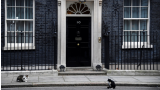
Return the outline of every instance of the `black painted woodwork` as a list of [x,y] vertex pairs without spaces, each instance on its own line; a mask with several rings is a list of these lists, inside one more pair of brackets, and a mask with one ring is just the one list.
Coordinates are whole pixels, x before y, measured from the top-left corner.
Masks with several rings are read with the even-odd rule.
[[89,17],[67,17],[67,21],[66,22],[67,26],[66,33],[66,63],[67,67],[76,67],[87,66],[91,66],[91,18]]

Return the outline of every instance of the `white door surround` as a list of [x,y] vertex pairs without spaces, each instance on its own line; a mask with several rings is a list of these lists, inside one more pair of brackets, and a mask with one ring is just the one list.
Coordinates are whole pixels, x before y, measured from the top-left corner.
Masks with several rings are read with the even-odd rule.
[[76,2],[78,2],[78,0],[58,0],[58,49],[57,68],[59,71],[59,66],[62,65],[66,66],[66,17],[91,17],[91,66],[95,71],[96,69],[96,65],[101,65],[102,67],[101,58],[101,44],[98,40],[100,36],[101,38],[101,29],[102,13],[102,0],[86,0],[88,1],[84,3],[90,8],[91,15],[84,14],[86,15],[78,14],[67,14],[67,8],[72,4]]

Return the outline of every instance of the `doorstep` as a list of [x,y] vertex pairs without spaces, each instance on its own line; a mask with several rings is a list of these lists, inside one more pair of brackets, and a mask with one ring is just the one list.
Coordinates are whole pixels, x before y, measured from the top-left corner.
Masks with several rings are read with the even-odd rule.
[[69,75],[106,75],[108,74],[104,71],[67,71],[63,72],[58,72],[59,77],[60,76]]
[[100,71],[93,70],[93,68],[91,67],[66,67],[66,71],[64,72],[60,72],[59,70],[58,75],[62,76],[67,75],[106,75],[106,72],[102,70]]

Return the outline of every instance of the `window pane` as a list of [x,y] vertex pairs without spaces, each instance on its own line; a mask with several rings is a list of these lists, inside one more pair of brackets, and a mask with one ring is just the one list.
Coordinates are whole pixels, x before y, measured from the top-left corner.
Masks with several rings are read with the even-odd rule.
[[14,43],[15,41],[15,33],[13,32],[7,32],[7,43]]
[[17,21],[16,26],[16,31],[24,31],[24,21]]
[[133,7],[134,6],[139,6],[140,4],[140,0],[132,0]]
[[25,0],[25,6],[29,6],[32,7],[33,5],[33,0]]
[[148,0],[141,0],[141,6],[148,6]]
[[137,20],[133,20],[132,23],[132,30],[139,30],[139,21]]
[[26,43],[33,43],[33,32],[26,32],[25,35],[26,35],[25,40]]
[[24,0],[16,0],[16,6],[24,6]]
[[125,20],[124,23],[124,30],[130,30],[130,21],[129,20]]
[[124,0],[124,6],[131,6],[131,0]]
[[20,42],[24,43],[24,32],[20,33],[22,32],[17,32],[16,35],[16,43],[22,43]]
[[7,0],[7,6],[15,6],[15,0]]
[[146,30],[143,35],[143,32],[144,31],[139,32],[141,33],[141,42],[147,42],[147,36],[148,38],[147,34],[147,32]]
[[124,10],[124,18],[131,18],[131,8],[129,7],[125,7]]
[[33,22],[31,21],[26,21],[25,24],[25,31],[33,31]]
[[139,18],[139,7],[133,7],[132,10],[132,18]]
[[132,31],[131,34],[131,42],[135,42],[139,41],[138,36],[138,31]]
[[124,41],[127,42],[135,42],[139,41],[138,37],[139,39],[138,35],[138,31],[134,31],[130,32],[131,31],[125,31],[124,34]]
[[17,7],[16,10],[16,19],[24,19],[24,8],[21,8]]
[[148,7],[141,7],[141,18],[148,18]]
[[15,31],[15,25],[14,21],[7,21],[7,31]]
[[28,19],[33,19],[33,8],[25,8],[25,18]]
[[124,34],[124,41],[126,42],[130,42],[130,31],[125,31]]
[[147,30],[147,20],[140,20],[140,30]]
[[7,19],[15,19],[15,7],[7,7]]

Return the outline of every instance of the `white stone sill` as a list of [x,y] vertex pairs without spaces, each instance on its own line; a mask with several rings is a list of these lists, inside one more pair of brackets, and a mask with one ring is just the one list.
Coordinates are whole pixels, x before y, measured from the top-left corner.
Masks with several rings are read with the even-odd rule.
[[144,45],[144,48],[142,43],[140,46],[140,44],[136,45],[138,44],[133,45],[127,44],[129,45],[125,44],[125,46],[123,43],[122,48],[123,49],[142,49],[142,46],[144,50],[145,49],[149,49],[153,48],[153,45],[147,44],[148,45]]
[[10,50],[35,50],[35,46],[28,46],[30,47],[26,46],[25,47],[23,46],[21,47],[3,47],[2,50],[7,50],[5,51]]

